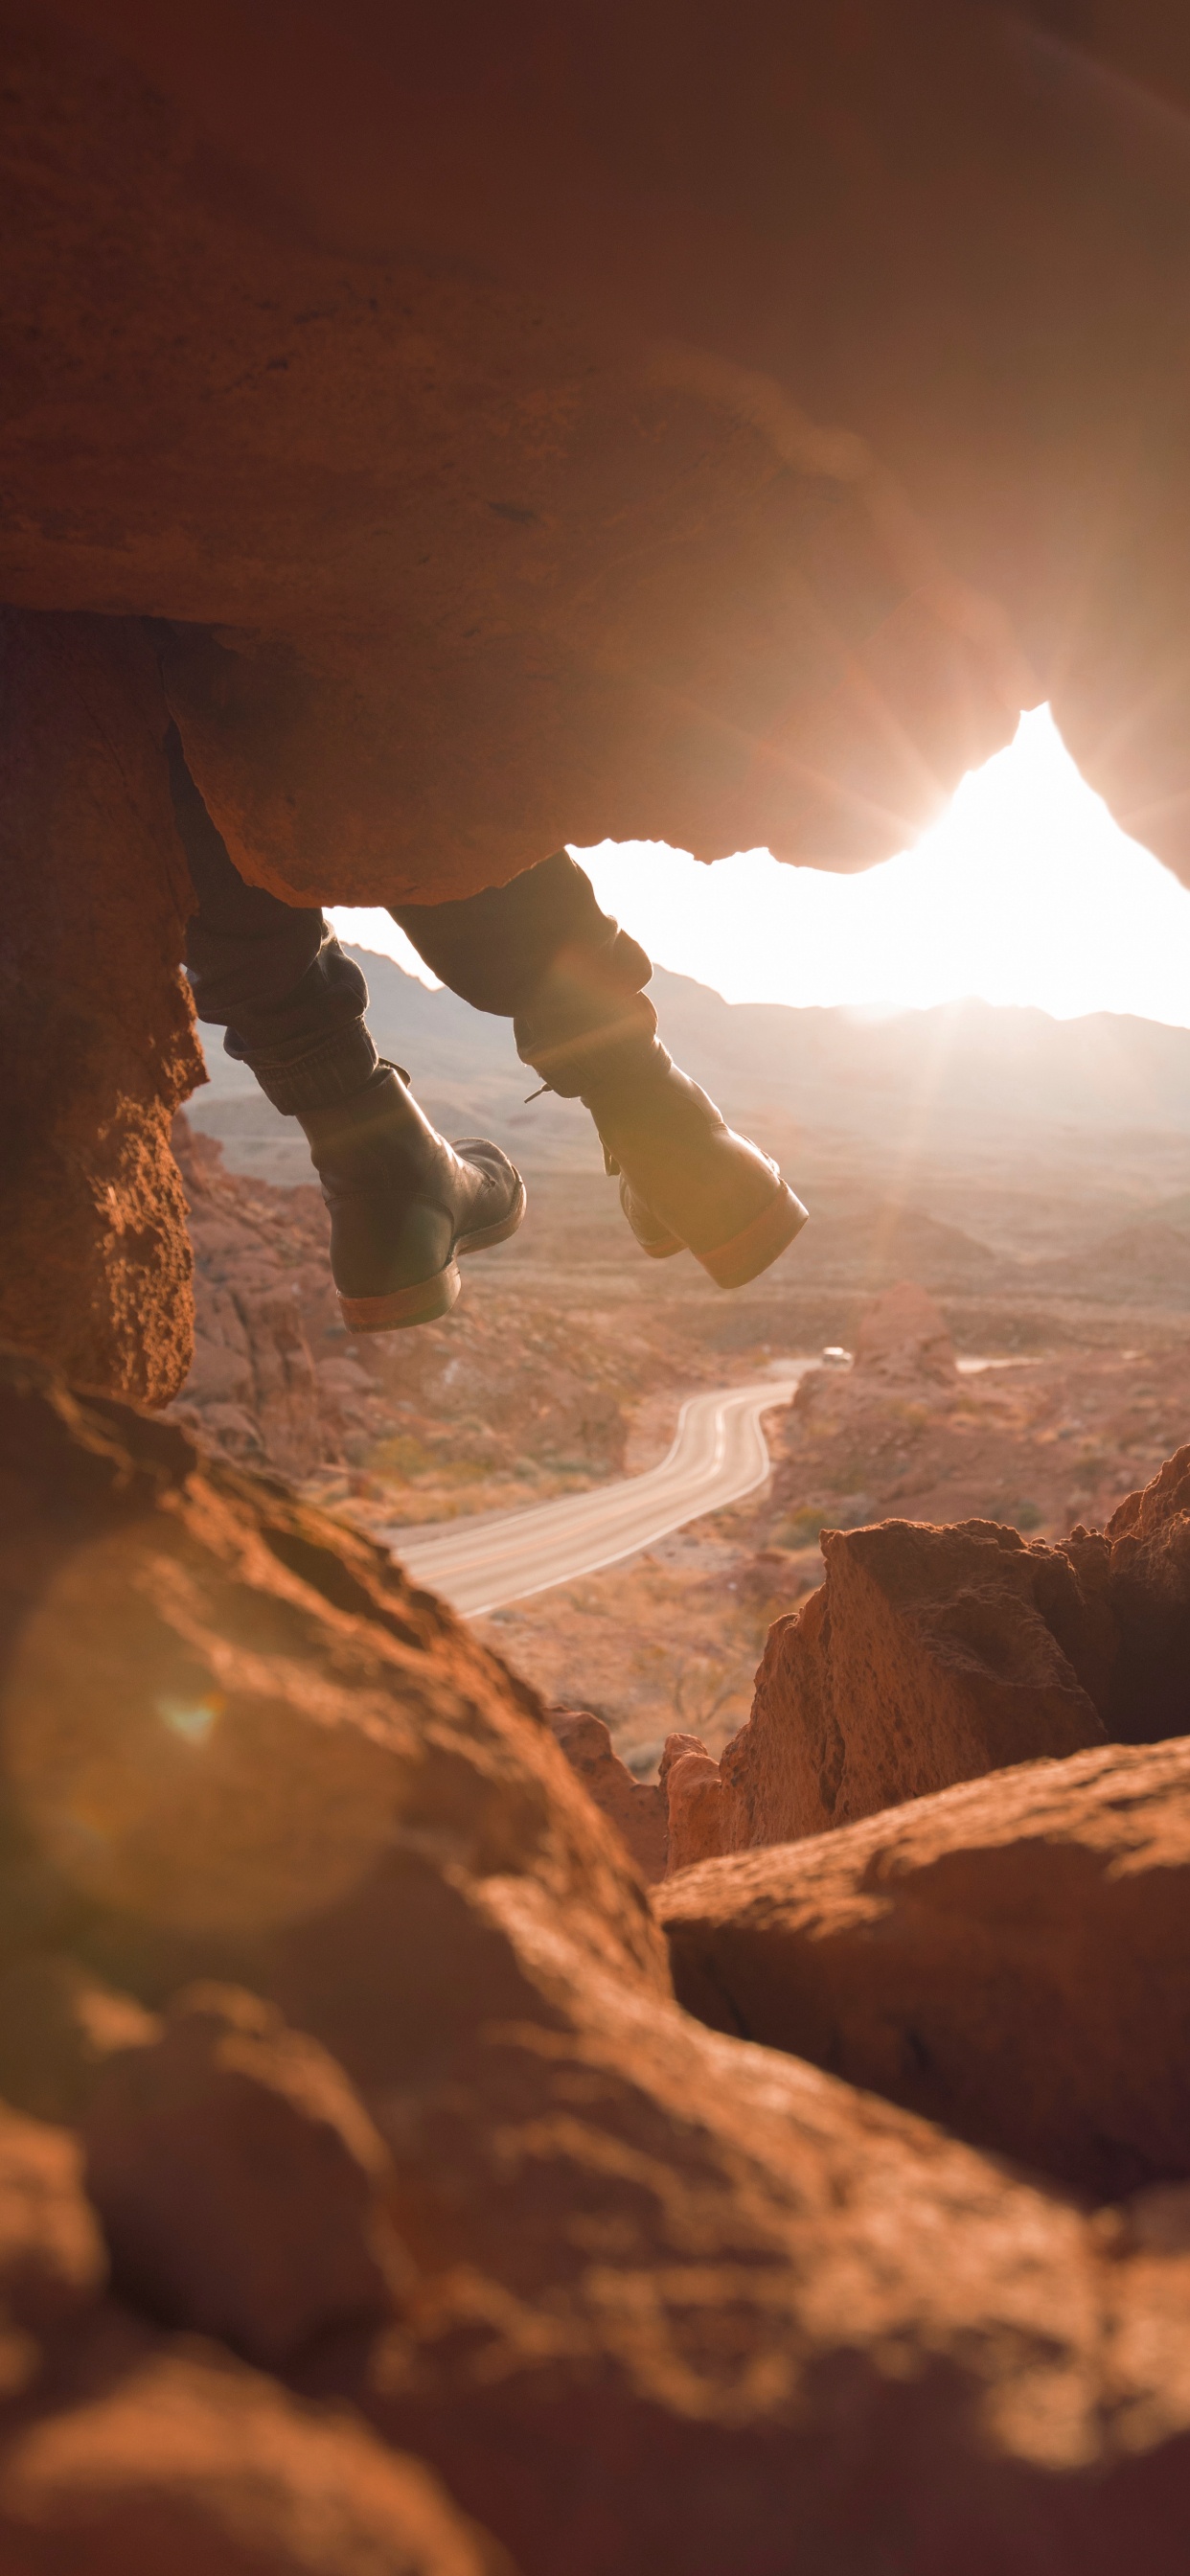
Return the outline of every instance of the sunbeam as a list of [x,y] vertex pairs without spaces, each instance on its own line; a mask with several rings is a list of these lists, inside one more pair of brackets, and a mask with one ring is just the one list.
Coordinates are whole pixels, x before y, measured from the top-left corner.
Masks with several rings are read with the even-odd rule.
[[[661,843],[609,843],[579,853],[602,899],[662,965],[708,984],[729,1000],[912,1009],[970,996],[1001,1004],[1032,1004],[1062,1019],[1108,1010],[1190,1027],[1190,896],[1150,853],[1127,837],[1080,775],[1045,707],[1023,716],[1014,743],[961,783],[948,813],[910,849],[859,876],[780,865],[763,849],[740,854],[709,869]],[[407,970],[433,981],[385,911],[344,909],[332,916],[342,935],[395,957]]]

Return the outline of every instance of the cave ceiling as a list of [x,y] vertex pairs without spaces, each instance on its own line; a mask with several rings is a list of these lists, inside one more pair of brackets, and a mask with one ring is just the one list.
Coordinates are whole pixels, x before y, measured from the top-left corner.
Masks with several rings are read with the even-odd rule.
[[456,892],[505,878],[564,841],[660,837],[709,858],[766,842],[781,858],[850,869],[898,849],[944,804],[959,776],[1010,738],[1021,707],[1048,696],[1073,754],[1122,822],[1190,883],[1190,368],[1190,21],[1155,0],[1003,10],[971,0],[852,0],[415,10],[383,0],[211,0],[201,14],[123,0],[4,0],[0,597],[26,610],[152,621],[168,699],[205,794],[245,875],[303,899],[368,903]]

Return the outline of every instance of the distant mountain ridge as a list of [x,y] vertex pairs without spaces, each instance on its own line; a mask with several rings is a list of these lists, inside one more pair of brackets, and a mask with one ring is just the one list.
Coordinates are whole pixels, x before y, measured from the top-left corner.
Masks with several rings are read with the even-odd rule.
[[[1061,1022],[1040,1011],[971,1001],[879,1018],[850,1009],[728,1003],[710,988],[658,968],[650,987],[670,1052],[739,1120],[896,1147],[911,1134],[915,1153],[945,1156],[970,1144],[1058,1143],[1137,1133],[1190,1136],[1190,1030],[1109,1014]],[[405,1066],[431,1113],[472,1128],[477,1114],[501,1125],[527,1163],[587,1165],[597,1152],[582,1111],[549,1095],[526,1105],[534,1078],[516,1058],[509,1022],[476,1012],[446,990],[430,991],[386,957],[355,950],[371,987],[370,1024],[382,1053]],[[194,1123],[228,1139],[274,1132],[305,1152],[292,1124],[271,1113],[244,1069],[228,1060],[212,1031],[206,1041],[211,1084],[190,1106]]]

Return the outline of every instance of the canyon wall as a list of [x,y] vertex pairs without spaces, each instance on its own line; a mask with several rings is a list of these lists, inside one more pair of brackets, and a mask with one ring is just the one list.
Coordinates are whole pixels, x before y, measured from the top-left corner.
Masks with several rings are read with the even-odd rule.
[[0,958],[0,1074],[4,1258],[0,1273],[0,1332],[65,1365],[80,1382],[162,1403],[180,1390],[192,1353],[191,1259],[182,1186],[169,1143],[173,1111],[204,1075],[180,959],[189,885],[170,807],[162,744],[167,718],[155,653],[136,626],[93,617],[31,617],[10,611],[0,619],[0,869],[5,913]]

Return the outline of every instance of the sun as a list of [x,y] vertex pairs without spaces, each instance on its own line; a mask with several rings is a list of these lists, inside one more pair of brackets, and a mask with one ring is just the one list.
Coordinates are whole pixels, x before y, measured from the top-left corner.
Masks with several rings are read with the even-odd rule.
[[[857,877],[782,865],[763,849],[740,854],[709,868],[661,843],[609,843],[577,852],[601,899],[661,965],[711,986],[729,1001],[901,1010],[974,997],[995,1004],[1034,1005],[1061,1019],[1110,1010],[1190,1026],[1190,896],[1157,860],[1122,832],[1069,757],[1048,707],[1024,715],[1012,744],[961,782],[947,814],[910,849]],[[350,909],[332,914],[341,935],[384,952],[432,983],[386,912]]]

